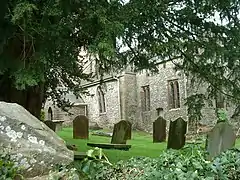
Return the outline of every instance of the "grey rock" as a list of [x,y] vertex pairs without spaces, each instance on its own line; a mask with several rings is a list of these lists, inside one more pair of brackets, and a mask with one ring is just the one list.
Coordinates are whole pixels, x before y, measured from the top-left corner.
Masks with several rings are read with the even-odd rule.
[[0,102],[0,145],[3,151],[8,152],[16,163],[16,165],[21,166],[25,168],[24,173],[23,171],[24,176],[29,177],[41,176],[48,173],[56,164],[61,164],[65,165],[71,163],[73,160],[74,156],[72,151],[68,150],[63,140],[59,137],[48,127],[42,122],[32,115],[25,109],[21,106],[15,103],[10,103]]

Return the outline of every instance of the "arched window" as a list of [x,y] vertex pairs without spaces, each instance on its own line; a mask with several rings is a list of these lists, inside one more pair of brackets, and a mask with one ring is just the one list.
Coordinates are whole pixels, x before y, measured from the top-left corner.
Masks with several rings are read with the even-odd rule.
[[103,113],[107,111],[106,110],[105,99],[104,94],[101,87],[99,86],[97,89],[98,97],[99,109],[99,113]]
[[52,108],[50,106],[48,109],[48,120],[52,121],[53,119],[53,115]]
[[145,86],[142,86],[142,91],[140,92],[141,94],[139,95],[141,95],[142,111],[150,111],[150,89],[149,85]]
[[174,108],[174,98],[175,100],[174,96],[175,96],[174,90],[174,86],[173,82],[169,82],[169,106],[170,108]]
[[168,91],[169,97],[169,108],[172,109],[176,108],[180,108],[180,98],[179,89],[179,85],[177,80],[173,80],[175,81],[169,81],[168,86],[169,93]]
[[175,99],[174,98],[175,101],[175,108],[180,108],[180,98],[179,89],[179,85],[178,81],[175,81],[174,84],[174,89],[175,97],[174,95]]

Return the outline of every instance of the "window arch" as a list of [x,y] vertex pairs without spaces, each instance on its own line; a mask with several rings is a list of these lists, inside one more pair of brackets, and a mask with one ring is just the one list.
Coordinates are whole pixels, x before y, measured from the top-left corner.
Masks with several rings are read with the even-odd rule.
[[48,120],[52,121],[53,119],[53,112],[51,107],[49,107],[48,110]]
[[142,111],[150,111],[150,89],[149,85],[145,86],[142,86],[142,91],[140,92],[141,94],[139,95],[141,95]]
[[175,101],[175,108],[180,108],[180,98],[179,89],[179,85],[178,81],[175,81],[174,84],[174,89],[175,97],[174,95],[175,99],[174,98]]
[[98,97],[99,111],[99,113],[103,113],[106,112],[106,106],[104,94],[102,88],[99,86],[97,89]]
[[169,97],[169,108],[172,109],[176,108],[180,108],[180,99],[179,88],[179,84],[177,80],[173,80],[175,81],[169,81],[168,86],[169,93],[168,91]]

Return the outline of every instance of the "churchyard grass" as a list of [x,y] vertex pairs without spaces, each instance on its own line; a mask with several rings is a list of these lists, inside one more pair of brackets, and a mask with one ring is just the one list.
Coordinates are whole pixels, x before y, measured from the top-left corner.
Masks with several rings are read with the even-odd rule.
[[[128,151],[116,150],[104,149],[103,151],[107,156],[109,158],[110,162],[114,163],[120,160],[126,160],[131,158],[132,157],[144,156],[149,157],[158,157],[161,153],[162,150],[166,149],[167,144],[165,142],[161,143],[153,143],[152,135],[149,134],[144,132],[137,131],[133,131],[132,138],[132,139],[127,141],[127,145],[128,144],[132,145],[132,148]],[[87,142],[100,143],[110,143],[111,139],[111,137],[96,136],[92,135],[91,135],[93,131],[89,131],[89,140],[79,139],[73,139],[72,136],[72,128],[62,128],[64,129],[57,134],[62,138],[69,144],[75,144],[80,152],[85,152],[90,149],[92,149],[92,147],[87,146]],[[235,147],[240,148],[240,139],[237,139],[235,146]],[[99,130],[101,131],[108,132],[112,132],[109,130]]]
[[[160,154],[162,150],[166,149],[166,143],[153,143],[152,135],[149,134],[144,132],[134,131],[133,130],[132,139],[127,141],[127,145],[128,144],[132,145],[132,147],[129,151],[115,150],[105,149],[103,150],[104,152],[112,163],[122,160],[130,159],[132,157],[142,156],[153,157],[158,157]],[[72,128],[62,128],[64,129],[57,134],[62,138],[69,144],[75,144],[78,149],[78,151],[82,152],[86,152],[88,150],[93,148],[87,146],[87,142],[100,143],[110,143],[111,141],[111,137],[95,136],[94,136],[90,130],[89,135],[89,140],[81,139],[73,139],[72,136]],[[110,132],[112,131],[104,130],[100,131]]]

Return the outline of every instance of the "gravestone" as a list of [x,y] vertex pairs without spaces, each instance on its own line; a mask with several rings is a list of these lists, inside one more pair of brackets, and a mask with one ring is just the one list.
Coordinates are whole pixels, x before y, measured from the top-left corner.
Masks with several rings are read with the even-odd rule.
[[114,125],[113,136],[112,134],[111,144],[126,144],[126,142],[129,137],[129,123],[127,121],[123,120],[121,120],[121,121]]
[[206,149],[209,154],[208,160],[209,159],[211,159],[218,155],[222,152],[228,149],[233,147],[235,145],[236,135],[235,135],[233,127],[227,122],[220,122],[215,125],[215,127],[208,133],[207,138],[206,145]]
[[159,116],[153,123],[153,142],[164,142],[166,139],[166,121],[163,117]]
[[76,117],[75,118],[73,121],[73,139],[88,139],[89,135],[89,121],[87,117],[83,115],[80,115]]
[[56,130],[56,125],[53,121],[49,120],[44,121],[44,123],[51,129],[55,132]]
[[176,121],[171,121],[170,124],[167,147],[169,150],[169,148],[176,149],[180,149],[185,145],[185,141],[186,137],[185,136],[187,128],[187,123],[188,122],[184,121],[181,117],[175,120]]
[[127,122],[129,127],[127,131],[127,140],[130,140],[132,136],[132,123],[128,121]]

